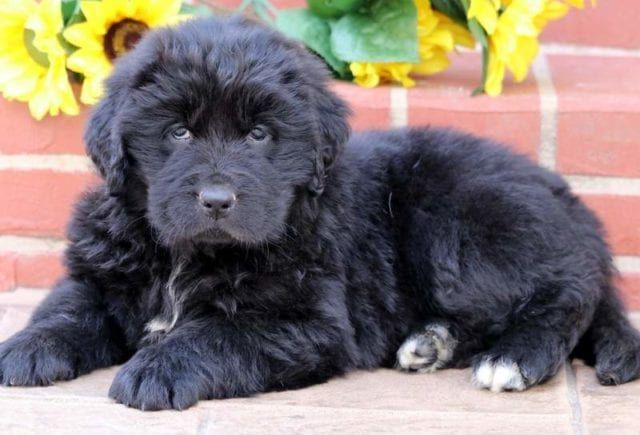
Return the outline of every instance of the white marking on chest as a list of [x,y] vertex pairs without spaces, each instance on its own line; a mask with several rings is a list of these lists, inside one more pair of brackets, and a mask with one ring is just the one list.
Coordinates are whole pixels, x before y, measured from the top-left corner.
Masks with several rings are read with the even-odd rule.
[[172,271],[166,285],[167,295],[167,301],[164,302],[168,304],[171,312],[171,318],[169,321],[162,315],[157,316],[148,322],[145,326],[145,330],[148,334],[161,333],[168,334],[175,326],[181,313],[182,307],[182,299],[176,295],[175,281],[182,271],[183,267],[183,262],[178,262],[177,266]]
[[148,333],[165,332],[170,328],[170,323],[160,317],[156,317],[150,321],[146,324],[145,329]]

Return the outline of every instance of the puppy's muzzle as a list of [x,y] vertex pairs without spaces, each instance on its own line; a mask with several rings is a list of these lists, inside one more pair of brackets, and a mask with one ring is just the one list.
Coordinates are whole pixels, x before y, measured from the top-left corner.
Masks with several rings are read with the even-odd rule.
[[236,193],[228,187],[223,185],[212,185],[202,189],[198,195],[198,201],[204,212],[213,219],[219,219],[224,217],[229,214],[234,207],[237,201]]

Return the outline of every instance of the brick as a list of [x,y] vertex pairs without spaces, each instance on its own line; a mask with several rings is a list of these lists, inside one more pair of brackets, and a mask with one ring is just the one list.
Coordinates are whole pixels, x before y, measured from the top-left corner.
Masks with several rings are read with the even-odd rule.
[[604,175],[635,177],[640,176],[640,99],[640,58],[568,56],[548,56],[558,97],[557,168],[564,173],[571,174]]
[[[640,20],[640,9],[636,0],[610,0],[608,1],[598,1],[596,8],[588,7],[582,10],[574,10],[567,16],[561,20],[550,23],[543,33],[541,40],[548,41],[599,46],[608,46],[626,48],[640,48],[640,29],[637,24]],[[589,0],[584,1],[589,5]]]
[[10,290],[16,287],[15,270],[15,257],[12,255],[4,255],[0,257],[0,291],[5,291]]
[[390,124],[390,89],[386,86],[370,89],[363,88],[351,83],[336,80],[332,84],[332,88],[337,94],[348,102],[353,114],[350,119],[351,126],[355,130],[388,128]]
[[37,153],[54,154],[52,153],[84,154],[84,146],[82,140],[83,130],[89,111],[86,107],[79,116],[70,116],[62,115],[55,117],[48,116],[39,122],[32,118],[26,104],[18,102],[9,102],[0,97],[0,129],[11,134],[0,134],[0,153],[10,154]]
[[16,256],[15,263],[15,276],[16,286],[22,287],[43,288],[48,288],[54,285],[64,274],[64,269],[61,253],[41,253],[37,254]]
[[46,170],[21,171],[8,170],[0,172],[0,207],[3,211],[0,215],[0,233],[23,235],[50,236],[59,237],[64,235],[64,231],[73,203],[90,182],[95,182],[95,176],[88,173],[58,173]]
[[616,255],[636,255],[640,254],[640,215],[640,197],[634,196],[612,195],[581,195],[582,198],[589,207],[594,210],[605,226],[607,234],[607,239]]
[[429,125],[453,127],[475,134],[490,137],[506,144],[518,152],[528,155],[537,161],[537,151],[540,140],[540,107],[537,86],[531,74],[523,83],[515,84],[510,80],[506,80],[503,94],[496,98],[485,96],[472,97],[471,92],[480,83],[482,66],[480,56],[474,52],[451,56],[451,68],[437,75],[419,81],[416,87],[409,90],[409,125]]
[[635,273],[623,273],[617,283],[622,297],[628,310],[640,310],[640,272]]

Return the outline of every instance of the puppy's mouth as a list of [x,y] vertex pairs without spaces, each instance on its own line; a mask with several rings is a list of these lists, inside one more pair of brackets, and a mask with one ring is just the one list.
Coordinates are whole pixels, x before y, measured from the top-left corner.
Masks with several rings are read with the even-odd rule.
[[201,231],[190,237],[190,238],[194,243],[213,244],[227,244],[232,243],[237,240],[225,231],[219,228],[208,228],[205,230]]

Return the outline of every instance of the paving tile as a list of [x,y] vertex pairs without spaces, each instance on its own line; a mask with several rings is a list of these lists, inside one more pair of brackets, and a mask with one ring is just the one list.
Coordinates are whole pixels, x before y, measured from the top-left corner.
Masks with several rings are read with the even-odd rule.
[[5,340],[15,333],[22,329],[27,323],[33,310],[29,307],[14,307],[10,306],[8,307],[4,307],[4,311],[0,320],[0,342]]
[[497,394],[474,388],[471,384],[471,370],[447,370],[431,374],[408,374],[390,370],[364,371],[352,373],[342,378],[333,379],[327,383],[299,390],[265,394],[249,399],[233,399],[244,403],[257,402],[285,405],[299,404],[303,403],[310,406],[370,409],[379,409],[447,412],[452,410],[478,413],[559,414],[570,414],[570,408],[566,398],[565,378],[564,371],[546,384],[522,394],[517,393]]
[[7,400],[19,399],[27,401],[32,400],[68,401],[73,400],[78,400],[83,403],[88,400],[103,402],[108,399],[108,391],[113,379],[120,366],[115,366],[109,368],[98,370],[86,375],[81,376],[73,380],[57,382],[53,385],[46,387],[0,387],[0,403]]
[[[203,402],[184,412],[169,411],[145,413],[116,404],[107,398],[107,392],[118,367],[113,367],[45,388],[0,388],[0,429],[5,433],[85,433],[223,433],[373,433],[486,433],[503,434],[574,433],[577,427],[568,397],[571,396],[564,370],[548,383],[523,393],[496,394],[474,389],[469,382],[470,370],[448,370],[432,374],[404,374],[389,370],[361,371],[301,390],[269,393],[247,398]],[[614,388],[603,387],[598,384],[591,368],[575,365],[583,421],[590,433],[640,433],[636,416],[640,401],[640,381]],[[10,323],[15,330],[25,322],[32,306],[42,294],[21,290],[11,297],[0,295],[0,333],[5,334]],[[640,313],[634,311],[629,317],[640,327]]]
[[[182,413],[170,412],[146,413],[128,409],[107,399],[108,388],[117,369],[114,367],[46,388],[0,388],[0,421],[11,422],[4,428],[34,433],[45,430],[63,433],[81,429],[99,433],[133,433],[153,431],[157,433],[195,433],[198,428],[200,433],[319,433],[342,432],[368,433],[373,432],[398,433],[464,433],[475,432],[507,434],[516,430],[524,434],[546,432],[571,433],[570,414],[565,398],[564,380],[562,376],[546,385],[525,393],[497,394],[474,390],[469,384],[468,371],[450,370],[431,375],[407,375],[385,370],[355,373],[322,385],[296,391],[263,394],[254,398],[202,402],[195,407]],[[14,415],[20,415],[20,421],[15,421]]]
[[202,420],[202,413],[195,409],[188,412],[167,411],[151,413],[146,413],[113,404],[107,399],[98,400],[70,401],[57,398],[50,400],[43,398],[30,398],[16,397],[9,400],[0,400],[0,427],[4,434],[40,434],[44,433],[61,434],[131,434],[144,433],[163,434],[195,434]]
[[231,433],[235,434],[274,433],[288,434],[292,433],[313,434],[338,433],[368,434],[373,433],[398,434],[466,434],[473,433],[496,434],[510,434],[571,433],[571,429],[564,416],[560,415],[520,414],[502,413],[498,414],[449,411],[441,412],[427,410],[419,411],[382,410],[339,408],[323,408],[300,406],[268,406],[246,405],[238,406],[216,403],[205,413],[206,419],[202,429],[202,433]]
[[640,420],[639,416],[640,404],[640,381],[633,382],[613,387],[605,387],[600,385],[596,378],[594,369],[583,365],[575,364],[576,379],[583,419],[587,432],[593,435],[600,434],[640,434]]
[[[640,408],[640,380],[613,387],[605,387],[600,385],[597,380],[594,369],[579,362],[574,362],[573,367],[583,422],[587,433],[592,435],[605,434],[640,434],[640,420],[638,412]],[[640,329],[640,312],[634,311],[629,314],[629,318],[635,327]]]

